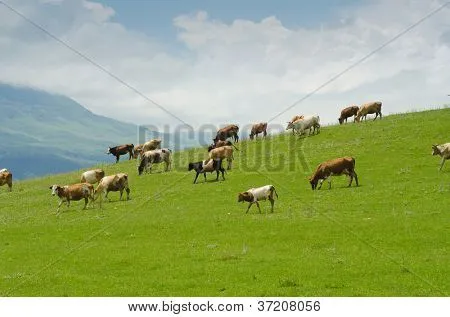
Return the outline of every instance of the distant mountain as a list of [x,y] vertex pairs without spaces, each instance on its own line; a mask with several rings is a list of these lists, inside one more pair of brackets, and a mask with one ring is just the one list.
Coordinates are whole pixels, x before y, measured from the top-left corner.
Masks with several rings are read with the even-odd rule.
[[105,154],[107,147],[123,143],[133,143],[137,140],[136,126],[111,119],[94,114],[71,99],[60,95],[55,95],[26,88],[0,84],[0,141],[2,145],[0,152],[0,168],[6,167],[12,171],[15,179],[25,178],[68,171],[91,165],[103,161],[110,161],[113,159]]
[[[137,126],[94,114],[70,98],[24,87],[18,87],[0,83],[0,149],[0,168],[7,168],[12,171],[15,179],[20,179],[71,171],[104,162],[114,162],[113,157],[105,154],[107,147],[125,143],[137,143],[138,137]],[[202,145],[207,140],[211,140],[212,136],[207,134],[193,135],[182,133],[176,137],[172,135],[148,131],[147,138],[163,138],[163,146],[173,149],[182,149]]]

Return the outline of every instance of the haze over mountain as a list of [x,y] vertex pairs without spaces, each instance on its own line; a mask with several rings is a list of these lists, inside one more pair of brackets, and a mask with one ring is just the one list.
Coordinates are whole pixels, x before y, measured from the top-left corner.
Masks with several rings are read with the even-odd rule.
[[[105,154],[107,148],[118,144],[138,142],[137,126],[94,114],[70,98],[24,87],[13,86],[0,83],[0,141],[3,146],[0,152],[0,168],[7,168],[12,171],[15,179],[20,179],[75,170],[101,163],[109,163],[114,162],[114,158]],[[187,130],[174,134],[163,132],[147,131],[147,134],[141,134],[139,140],[143,140],[153,137],[163,138],[163,146],[175,150],[202,145],[210,141],[211,131],[196,133]]]
[[136,131],[136,126],[94,114],[73,100],[69,98],[23,87],[17,87],[4,84],[0,84],[0,141],[3,145],[0,154],[0,166],[12,170],[15,178],[24,178],[68,171],[101,162],[111,161],[111,157],[104,154],[107,147],[122,143],[133,143],[137,140]]

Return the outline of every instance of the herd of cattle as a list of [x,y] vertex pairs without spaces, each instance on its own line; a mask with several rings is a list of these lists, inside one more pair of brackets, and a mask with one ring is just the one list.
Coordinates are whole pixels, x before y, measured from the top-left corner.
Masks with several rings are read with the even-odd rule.
[[[61,186],[56,184],[51,186],[52,194],[59,197],[58,212],[64,201],[69,208],[71,201],[85,200],[84,210],[90,201],[93,205],[99,197],[100,207],[103,199],[108,197],[109,191],[119,191],[121,201],[124,190],[129,200],[130,191],[128,183],[128,174],[122,173],[106,176],[102,169],[95,169],[84,172],[81,176],[81,182],[76,184]],[[236,146],[227,139],[232,138],[235,143],[239,141],[239,127],[235,125],[229,125],[218,130],[213,144],[208,147],[208,157],[204,161],[188,163],[188,171],[194,170],[196,174],[194,180],[195,185],[199,175],[203,174],[206,182],[206,173],[216,172],[217,181],[221,172],[223,181],[225,170],[221,165],[225,159],[228,163],[227,169],[231,170],[234,149],[238,150]],[[153,164],[165,163],[165,171],[170,170],[172,151],[166,148],[161,148],[162,139],[154,139],[139,145],[128,144],[110,147],[106,153],[115,156],[117,163],[122,155],[129,154],[129,159],[139,159],[138,174],[151,172]],[[355,159],[351,157],[344,157],[334,159],[321,163],[309,179],[312,190],[321,189],[323,181],[328,180],[331,189],[331,176],[347,175],[350,179],[348,187],[350,187],[354,178],[358,187],[358,177],[355,171]],[[378,117],[382,118],[381,108],[382,102],[372,102],[359,106],[351,106],[342,110],[338,120],[340,124],[346,123],[348,118],[354,117],[354,122],[359,122],[363,119],[367,120],[367,114],[375,114],[374,121]],[[256,204],[261,213],[258,201],[269,200],[271,204],[271,209],[273,213],[274,201],[274,194],[278,199],[278,195],[273,185],[266,185],[258,188],[253,188],[238,194],[238,202],[249,202],[247,213],[253,204]],[[320,116],[305,116],[301,115],[292,117],[285,130],[292,130],[294,134],[302,135],[309,131],[309,135],[320,132]],[[441,171],[446,160],[450,159],[450,143],[439,145],[432,145],[432,155],[438,155],[442,158],[440,169]],[[258,123],[253,125],[249,137],[251,141],[260,134],[267,135],[267,123]],[[10,192],[12,189],[12,172],[3,168],[0,172],[0,186],[8,185]],[[97,182],[97,188],[93,188]]]

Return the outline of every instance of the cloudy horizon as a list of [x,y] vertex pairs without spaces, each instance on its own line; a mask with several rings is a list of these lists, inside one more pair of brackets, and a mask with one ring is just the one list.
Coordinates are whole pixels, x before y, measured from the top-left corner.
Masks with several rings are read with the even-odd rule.
[[[176,11],[167,6],[151,11],[148,3],[115,1],[57,0],[5,0],[7,4],[71,47],[67,48],[0,3],[0,82],[34,88],[70,97],[94,113],[134,124],[180,124],[178,120],[148,101],[146,96],[183,121],[196,127],[206,123],[221,124],[228,123],[244,124],[271,120],[275,124],[281,124],[296,114],[319,114],[323,123],[335,123],[342,107],[377,100],[383,101],[383,114],[431,108],[448,103],[450,91],[450,5],[444,8],[355,67],[281,115],[284,110],[363,58],[446,2],[439,0],[426,2],[413,0],[344,1],[338,6],[336,1],[320,1],[310,7],[288,0],[279,2],[280,10],[263,6],[259,9],[241,7],[236,3],[227,10],[199,1],[184,2]],[[147,23],[143,11],[160,17]],[[118,78],[113,78],[93,64],[99,65]]]

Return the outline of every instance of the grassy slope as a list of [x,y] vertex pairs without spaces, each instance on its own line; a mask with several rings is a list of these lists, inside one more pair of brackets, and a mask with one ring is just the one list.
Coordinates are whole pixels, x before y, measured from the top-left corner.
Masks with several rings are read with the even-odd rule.
[[[78,181],[78,172],[16,183],[13,193],[7,193],[5,187],[0,188],[0,295],[31,296],[397,296],[440,296],[450,294],[450,224],[448,210],[450,183],[450,163],[438,172],[439,159],[431,156],[431,143],[448,142],[450,109],[391,116],[379,121],[323,128],[320,135],[301,140],[285,135],[250,143],[242,142],[232,171],[227,174],[225,182],[192,185],[193,175],[184,170],[188,161],[206,155],[203,149],[176,153],[174,160],[176,171],[136,177],[135,161],[105,166],[107,173],[125,171],[129,173],[133,200],[118,202],[116,193],[111,193],[112,202],[104,204],[104,208],[80,212],[82,204],[76,202],[59,216],[55,216],[57,200],[49,194],[48,185]],[[306,178],[320,161],[344,155],[354,155],[361,186],[347,189],[345,177],[334,177],[332,190],[312,191]],[[237,204],[237,192],[269,183],[274,184],[280,196],[273,214],[258,214],[256,208],[245,214],[246,205]],[[263,213],[269,209],[268,203],[262,203]],[[302,148],[306,169],[301,163]]]

